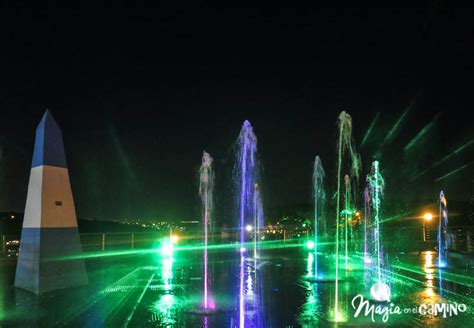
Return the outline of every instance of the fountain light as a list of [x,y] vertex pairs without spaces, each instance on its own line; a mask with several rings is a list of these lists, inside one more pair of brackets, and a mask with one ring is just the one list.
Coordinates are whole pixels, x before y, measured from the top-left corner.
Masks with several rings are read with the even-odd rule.
[[173,246],[169,241],[167,241],[163,243],[160,249],[160,252],[162,255],[171,257],[172,256],[174,251]]
[[246,225],[245,229],[246,229],[247,232],[251,232],[253,229],[254,228],[250,225]]
[[314,249],[315,245],[315,243],[314,242],[310,240],[311,241],[307,241],[306,246],[307,248],[311,250],[312,249]]
[[386,284],[382,282],[378,282],[371,287],[370,292],[374,300],[381,302],[390,301],[390,296],[391,292],[389,286]]

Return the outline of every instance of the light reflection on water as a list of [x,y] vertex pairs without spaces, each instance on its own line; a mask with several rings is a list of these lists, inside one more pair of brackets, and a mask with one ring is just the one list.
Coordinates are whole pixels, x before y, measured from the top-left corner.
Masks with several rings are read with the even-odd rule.
[[[426,251],[422,253],[421,261],[422,259],[422,271],[424,272],[423,281],[423,288],[420,292],[416,293],[417,305],[425,304],[429,305],[444,302],[440,294],[441,288],[437,288],[435,284],[435,278],[437,274],[439,278],[441,269],[434,266],[436,253],[432,251]],[[425,323],[426,325],[435,326],[441,324],[441,318],[433,315],[428,314],[424,316]],[[441,278],[438,279],[440,279],[439,283],[441,287]]]
[[171,325],[176,323],[176,310],[174,309],[175,303],[175,297],[172,292],[173,287],[172,283],[173,275],[173,259],[171,256],[165,258],[161,260],[161,286],[164,293],[165,294],[161,294],[156,302],[154,302],[151,308],[152,314],[152,321],[160,322],[165,325]]
[[428,304],[432,304],[440,302],[441,298],[436,287],[434,285],[434,281],[435,269],[436,269],[433,263],[433,258],[434,252],[430,251],[423,252],[423,259],[424,261],[423,266],[423,270],[425,274],[424,277],[424,285],[425,289],[421,292],[420,299],[421,303]]
[[264,308],[261,290],[259,287],[260,275],[261,271],[258,268],[259,260],[253,258],[247,258],[244,262],[246,267],[244,273],[247,277],[244,277],[246,284],[244,292],[244,307],[243,320],[244,324],[240,327],[262,327],[263,323],[262,313]]
[[[302,327],[314,327],[319,321],[320,305],[318,301],[318,283],[313,283],[303,280],[302,283],[302,287],[304,288],[305,300],[299,311],[298,318],[297,318]],[[307,258],[306,277],[314,277],[314,256],[312,252],[308,252]]]
[[[118,318],[109,325],[121,326],[120,314],[127,316],[136,304],[138,295],[143,291],[152,269],[155,276],[137,307],[130,326],[179,327],[235,327],[239,325],[238,282],[239,263],[233,259],[226,261],[216,261],[213,276],[218,313],[211,315],[189,313],[202,303],[202,282],[200,262],[179,255],[173,259],[164,256],[155,262],[156,266],[141,267],[131,266],[112,279],[106,279],[100,289],[106,291],[94,298],[92,292],[86,297],[76,297],[75,304],[81,304],[72,323],[84,323],[85,318],[91,318],[90,325],[99,322],[106,322]],[[245,321],[245,327],[280,327],[284,326],[323,327],[332,326],[330,313],[333,308],[334,282],[309,282],[306,277],[314,275],[314,254],[299,250],[286,256],[276,256],[258,260],[246,259],[244,263]],[[466,292],[463,286],[451,281],[443,282],[447,299],[441,296],[439,284],[440,270],[436,267],[437,257],[436,252],[424,252],[420,258],[410,255],[413,270],[411,280],[399,282],[395,287],[394,303],[403,307],[452,301],[465,302],[470,309],[473,303],[457,297],[453,291]],[[50,308],[57,308],[55,321],[70,322],[59,316],[72,311],[65,305],[58,305],[59,301],[44,299],[47,303],[38,305],[38,318],[34,317],[34,302],[27,301],[31,295],[23,295],[18,291],[18,298],[14,303],[4,296],[4,305],[5,314],[22,313],[22,323],[15,326],[34,326],[34,319],[43,324],[51,317]],[[364,272],[353,272],[354,280],[340,283],[340,310],[347,319],[346,325],[354,323],[360,326],[372,326],[370,320],[366,321],[362,318],[353,319],[354,312],[350,304],[352,297],[368,288],[364,284]],[[391,316],[390,323],[396,327],[396,323],[415,326],[443,324],[445,319],[413,314],[402,317]],[[323,272],[332,272],[326,268],[333,264],[333,257],[320,261]],[[466,314],[450,319],[456,323],[465,323],[470,317]],[[449,277],[449,268],[443,271]],[[410,273],[399,271],[406,275]]]

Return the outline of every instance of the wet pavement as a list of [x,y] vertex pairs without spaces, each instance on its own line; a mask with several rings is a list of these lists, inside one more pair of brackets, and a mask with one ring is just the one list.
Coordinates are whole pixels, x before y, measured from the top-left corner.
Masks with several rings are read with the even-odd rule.
[[[1,278],[0,318],[2,327],[26,326],[30,327],[59,326],[96,327],[239,327],[242,319],[245,327],[378,327],[382,326],[399,327],[474,327],[474,275],[462,268],[448,266],[440,270],[436,265],[436,252],[401,254],[390,254],[390,270],[385,271],[391,282],[391,303],[368,302],[374,305],[374,323],[370,311],[365,316],[365,309],[354,318],[360,298],[369,299],[374,268],[362,265],[351,265],[350,271],[341,273],[343,280],[339,281],[338,308],[344,322],[334,323],[332,319],[335,300],[335,281],[313,282],[306,278],[313,273],[314,256],[301,248],[288,250],[268,250],[257,260],[244,258],[243,303],[239,303],[240,261],[238,252],[229,251],[210,254],[211,293],[215,311],[205,314],[201,311],[203,279],[201,253],[195,251],[177,252],[170,257],[157,253],[87,259],[86,263],[90,282],[88,286],[65,290],[39,296],[13,288],[15,259],[4,259],[1,263]],[[320,271],[330,271],[335,258],[319,255]],[[438,304],[439,313],[443,308],[443,304],[451,304],[445,317],[429,312]],[[384,323],[383,308],[380,315],[375,311],[376,305],[385,306],[389,310]],[[350,261],[359,262],[355,255]]]

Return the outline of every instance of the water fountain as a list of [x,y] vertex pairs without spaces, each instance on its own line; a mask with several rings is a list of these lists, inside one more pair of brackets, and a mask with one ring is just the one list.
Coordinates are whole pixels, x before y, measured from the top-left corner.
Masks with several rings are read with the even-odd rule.
[[338,117],[338,138],[337,155],[338,153],[337,162],[337,179],[336,202],[336,212],[335,255],[336,258],[335,263],[335,292],[333,316],[332,320],[337,322],[343,320],[339,311],[339,301],[338,297],[339,291],[339,232],[340,202],[342,161],[345,153],[348,152],[350,159],[350,166],[351,174],[357,183],[359,177],[360,165],[360,156],[356,153],[352,138],[352,117],[343,110]]
[[439,212],[438,235],[437,239],[438,243],[438,267],[442,268],[446,266],[446,255],[448,246],[447,231],[448,218],[447,201],[443,191],[441,191],[439,197]]
[[212,224],[213,196],[214,174],[212,167],[212,157],[204,150],[202,158],[202,164],[199,170],[200,175],[199,180],[199,194],[201,198],[202,206],[202,220],[204,228],[204,278],[203,295],[204,293],[203,307],[205,310],[214,309],[215,307],[214,302],[210,293],[210,282],[208,262],[208,251],[209,231]]
[[364,265],[372,264],[372,260],[369,254],[368,245],[368,236],[369,236],[368,232],[370,221],[371,212],[370,207],[370,194],[369,189],[367,186],[364,190],[363,196],[364,200]]
[[374,299],[381,302],[390,300],[390,289],[382,275],[382,257],[380,235],[380,218],[381,198],[383,194],[384,185],[384,181],[379,171],[379,161],[373,161],[371,172],[367,177],[367,181],[370,194],[374,225],[374,235],[375,251],[377,276],[376,282],[370,289],[371,294]]
[[[246,242],[252,240],[253,242],[253,272],[255,275],[254,280],[257,281],[257,262],[259,246],[259,233],[263,224],[263,213],[261,203],[261,192],[258,183],[257,139],[249,121],[244,121],[237,142],[237,162],[234,171],[238,194],[237,204],[238,204],[238,229],[240,236],[240,262],[239,285],[239,326],[244,328],[247,320],[252,320],[253,324],[260,322],[259,311],[259,286],[255,282],[257,291],[251,295],[254,316],[251,318],[246,317],[246,292],[245,287],[246,261],[248,257],[248,251],[246,248]],[[252,272],[247,271],[248,276]],[[249,238],[252,233],[252,239]]]
[[[253,202],[254,212],[254,221],[252,231],[253,229],[253,256],[255,261],[258,257],[259,252],[260,230],[263,226],[263,211],[262,200],[260,190],[258,183],[255,183],[254,190]],[[256,267],[256,261],[255,264]]]
[[349,243],[348,236],[348,232],[349,228],[348,223],[349,219],[349,215],[351,215],[350,200],[350,195],[351,191],[350,186],[351,183],[349,175],[346,174],[344,178],[345,191],[344,222],[344,231],[345,237],[344,241],[345,249],[345,268],[346,276],[347,276],[349,268],[349,262],[348,264],[349,259],[348,248]]
[[[313,249],[313,253],[311,258],[314,265],[314,270],[311,275],[308,276],[308,279],[316,281],[323,279],[318,267],[318,258],[320,226],[319,222],[321,219],[322,211],[325,199],[325,194],[323,186],[323,182],[325,174],[321,161],[319,156],[316,156],[314,161],[313,178],[313,188],[314,210],[314,232]],[[326,228],[324,223],[323,230],[326,233]]]

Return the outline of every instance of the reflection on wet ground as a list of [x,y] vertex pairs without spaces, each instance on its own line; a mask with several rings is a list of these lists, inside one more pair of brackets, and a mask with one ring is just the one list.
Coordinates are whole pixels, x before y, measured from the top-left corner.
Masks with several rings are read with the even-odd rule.
[[[257,260],[244,258],[244,290],[243,309],[239,305],[239,283],[240,263],[235,253],[219,253],[212,256],[210,271],[212,278],[209,295],[215,304],[216,312],[205,315],[199,311],[202,300],[202,263],[200,254],[176,254],[172,257],[164,257],[157,253],[137,256],[94,259],[87,260],[90,284],[86,287],[61,291],[39,297],[24,291],[13,288],[14,260],[2,261],[0,310],[2,326],[75,326],[98,327],[104,326],[194,327],[239,327],[242,319],[245,327],[320,327],[335,326],[330,321],[334,300],[334,282],[329,281],[314,283],[305,278],[314,274],[313,255],[300,249],[269,251]],[[463,271],[448,266],[441,269],[436,266],[437,255],[434,251],[401,255],[392,255],[390,275],[392,293],[391,304],[401,308],[402,314],[390,314],[385,325],[395,327],[468,327],[473,326],[473,297],[474,279]],[[362,267],[348,272],[348,278],[340,283],[339,309],[345,321],[337,325],[364,327],[383,324],[381,315],[374,314],[374,324],[369,313],[366,317],[364,311],[354,319],[353,297],[360,294],[369,299],[368,284],[372,273],[370,267]],[[465,311],[458,307],[457,315],[451,311],[444,318],[442,313],[436,316],[430,310],[438,304],[466,304]],[[321,271],[330,270],[334,258],[319,258]],[[380,304],[369,301],[376,306]]]

